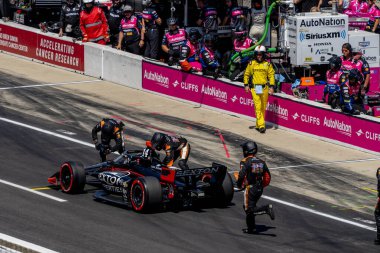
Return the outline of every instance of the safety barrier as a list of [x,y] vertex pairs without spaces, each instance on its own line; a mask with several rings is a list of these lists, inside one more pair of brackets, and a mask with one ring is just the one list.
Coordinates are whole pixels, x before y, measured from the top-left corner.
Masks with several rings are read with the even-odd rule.
[[1,21],[0,24],[0,50],[19,55],[36,60],[62,67],[75,71],[84,72],[84,52],[83,45],[73,42],[73,40],[68,38],[57,38],[57,36],[46,34],[37,29],[27,27],[17,24],[9,22],[5,23]]
[[[340,112],[333,111],[326,105],[306,100],[300,100],[284,94],[275,94],[269,98],[267,108],[266,121],[278,126],[304,133],[331,141],[375,152],[380,152],[380,119],[367,116],[354,117]],[[242,84],[238,85],[193,74],[189,74],[160,64],[143,61],[142,70],[143,74],[142,81],[142,89],[151,91],[178,99],[187,101],[223,111],[229,114],[241,115],[253,118],[254,112],[254,106],[252,98],[250,94],[244,92]]]
[[[225,80],[216,80],[199,75],[186,73],[172,67],[155,62],[145,61],[142,57],[92,43],[76,44],[68,39],[58,37],[54,34],[50,35],[40,34],[39,30],[31,28],[24,28],[20,25],[0,22],[0,49],[9,52],[74,70],[83,72],[87,75],[107,80],[134,88],[170,97],[179,100],[198,104],[219,111],[253,119],[254,107],[251,95],[244,92],[242,84],[229,82]],[[267,108],[267,121],[277,126],[344,145],[373,152],[380,152],[380,119],[363,115],[355,117],[331,110],[328,106],[311,101],[301,100],[285,94],[276,94],[270,97]],[[60,61],[54,61],[56,54],[62,54],[62,49],[69,46],[73,46],[74,53],[66,56],[77,57],[79,62],[76,66],[64,64]],[[53,54],[52,59],[46,59],[36,52],[43,49],[47,51],[42,55]]]

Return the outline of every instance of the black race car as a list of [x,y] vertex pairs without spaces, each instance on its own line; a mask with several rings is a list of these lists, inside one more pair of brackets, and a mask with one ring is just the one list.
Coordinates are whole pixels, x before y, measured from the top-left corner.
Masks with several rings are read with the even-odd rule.
[[152,161],[143,158],[142,151],[134,150],[136,151],[126,151],[114,160],[96,164],[85,168],[81,163],[75,162],[66,162],[61,165],[60,170],[48,179],[49,183],[60,187],[63,192],[72,194],[82,192],[86,184],[95,186],[100,189],[94,193],[94,198],[127,206],[138,212],[145,211],[156,206],[166,203],[175,203],[184,206],[191,206],[194,200],[196,200],[208,198],[214,200],[216,204],[225,206],[229,204],[233,198],[234,192],[233,183],[231,177],[227,171],[227,167],[221,164],[213,163],[211,167],[206,167],[183,170],[173,167],[164,167],[159,164],[152,165]]

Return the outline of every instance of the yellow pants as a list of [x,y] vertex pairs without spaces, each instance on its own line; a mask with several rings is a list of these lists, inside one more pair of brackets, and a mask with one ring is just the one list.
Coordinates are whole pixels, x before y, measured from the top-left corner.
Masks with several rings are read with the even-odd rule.
[[256,128],[265,128],[265,116],[266,108],[268,100],[268,94],[269,89],[267,85],[263,88],[263,93],[261,94],[256,94],[255,90],[253,87],[251,90],[252,95],[254,104],[255,105],[256,119]]

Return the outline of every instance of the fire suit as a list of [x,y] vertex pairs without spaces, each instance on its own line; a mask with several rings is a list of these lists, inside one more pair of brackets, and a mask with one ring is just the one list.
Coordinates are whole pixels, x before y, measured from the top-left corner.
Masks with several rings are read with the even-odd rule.
[[183,29],[178,29],[168,32],[163,36],[162,45],[165,45],[169,50],[168,55],[169,53],[168,65],[173,65],[176,61],[178,62],[180,55],[182,45],[186,43],[186,31]]
[[369,84],[370,78],[370,68],[368,63],[365,59],[361,58],[360,59],[348,58],[347,59],[342,56],[341,55],[342,63],[342,70],[346,73],[348,73],[348,71],[355,68],[359,70],[363,76],[364,78],[364,84],[363,86],[365,91],[367,92],[369,89],[370,82]]
[[146,48],[145,46],[144,56],[149,58],[158,59],[159,41],[159,31],[156,22],[159,18],[159,17],[155,9],[151,7],[148,7],[143,10],[142,15],[143,18],[146,31],[145,38],[145,42]]
[[375,241],[376,244],[379,245],[380,245],[380,168],[378,168],[376,174],[378,182],[377,183],[378,198],[374,213],[375,215],[376,224],[377,228],[377,238]]
[[[252,60],[248,65],[245,71],[244,76],[244,86],[249,86],[251,90],[252,95],[255,107],[256,117],[256,129],[265,129],[265,115],[269,92],[269,88],[273,88],[275,83],[275,72],[273,67],[271,63],[264,60],[261,62],[255,61],[257,60]],[[252,83],[249,84],[250,77]],[[269,82],[269,87],[267,86]]]
[[122,17],[123,10],[122,9],[122,5],[113,5],[110,9],[107,15],[107,17],[110,33],[110,42],[112,46],[116,46],[118,42],[119,30],[120,24]]
[[82,10],[80,14],[80,28],[82,32],[83,38],[83,42],[94,42],[100,44],[105,45],[107,40],[109,40],[107,20],[104,13],[102,9],[96,6],[94,6],[89,12]]
[[366,30],[371,31],[376,33],[380,33],[380,27],[379,23],[380,15],[380,10],[374,3],[369,9],[368,13],[369,15],[369,20],[366,27]]
[[189,169],[188,165],[187,164],[188,158],[190,154],[191,149],[190,145],[186,139],[180,136],[165,135],[163,146],[163,150],[165,151],[166,155],[162,162],[163,165],[168,166],[172,166],[177,159],[179,158],[178,165],[181,169]]
[[234,39],[233,44],[233,51],[229,51],[225,54],[224,59],[226,59],[227,63],[224,63],[226,66],[222,68],[227,68],[230,80],[234,81],[238,81],[238,80],[242,81],[242,78],[245,70],[251,58],[252,57],[248,56],[244,57],[240,56],[233,61],[235,62],[230,62],[231,57],[236,53],[244,50],[249,48],[254,45],[254,41],[250,38],[248,37],[244,39],[246,40],[241,41],[237,39]]
[[350,81],[348,80],[342,84],[340,90],[341,103],[343,112],[351,113],[352,114],[356,115],[360,114],[360,112],[364,111],[363,102],[361,96],[360,90],[361,88],[361,84],[359,81],[354,83],[350,83]]
[[342,83],[346,82],[346,77],[345,73],[341,70],[336,71],[332,69],[331,69],[327,71],[326,76],[327,83],[324,89],[324,93],[323,100],[326,101],[326,95],[327,97],[327,102],[333,109],[337,108],[340,103],[340,87]]
[[269,214],[269,205],[261,206],[257,206],[257,202],[258,202],[263,192],[264,187],[268,186],[271,180],[271,176],[268,168],[265,162],[258,158],[253,155],[249,155],[242,159],[240,163],[240,169],[237,182],[237,186],[240,190],[245,187],[244,196],[244,202],[243,207],[246,213],[246,222],[248,229],[248,231],[253,232],[255,228],[255,215]]
[[[97,124],[96,124],[92,130],[92,138],[96,148],[99,152],[102,162],[106,161],[106,155],[112,152],[117,151],[122,154],[124,150],[124,140],[122,134],[124,124],[113,119],[104,119]],[[98,138],[97,133],[101,131],[101,142],[102,143],[98,144]],[[110,143],[112,139],[115,140],[115,145],[111,147]]]
[[203,46],[200,51],[200,61],[202,66],[202,70],[204,75],[210,75],[215,77],[216,78],[218,77],[220,66],[220,64],[216,56],[216,54],[214,50],[205,46]]
[[197,72],[201,72],[202,70],[202,66],[200,62],[199,61],[199,52],[200,48],[199,47],[199,43],[192,44],[188,39],[185,44],[181,47],[180,58],[179,62],[182,70],[186,72],[193,71]]
[[61,30],[62,29],[66,34],[66,36],[68,36],[76,38],[80,37],[81,35],[79,27],[79,22],[80,10],[81,8],[79,4],[75,4],[71,5],[65,3],[62,7],[60,16],[60,20],[59,25]]
[[[139,54],[140,51],[139,42],[141,38],[140,29],[141,29],[141,25],[136,16],[132,15],[129,19],[125,16],[121,21],[119,29],[121,33],[122,32],[123,36],[123,40],[124,44],[123,49],[124,47],[127,52],[130,52],[134,54]],[[121,38],[118,39],[121,41]]]

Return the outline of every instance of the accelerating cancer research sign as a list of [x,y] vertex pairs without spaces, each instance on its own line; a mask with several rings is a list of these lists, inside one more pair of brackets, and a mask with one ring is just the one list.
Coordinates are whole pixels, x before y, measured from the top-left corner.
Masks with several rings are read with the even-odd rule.
[[[306,100],[300,100],[279,95],[274,95],[269,97],[266,115],[266,121],[291,129],[355,146],[380,153],[380,121],[374,117],[373,120],[353,116],[333,111],[321,105],[316,104]],[[254,118],[254,105],[251,95],[245,92],[242,86],[237,85],[194,74],[185,73],[173,68],[153,63],[147,61],[143,61],[142,70],[142,85],[143,89],[170,96],[179,99],[212,107],[221,110],[251,117]]]
[[34,31],[23,29],[18,27],[13,24],[12,26],[2,23],[0,26],[0,50],[30,58],[35,59],[62,67],[83,72],[84,70],[84,50],[83,46],[67,40],[56,38],[37,32],[38,30]]

